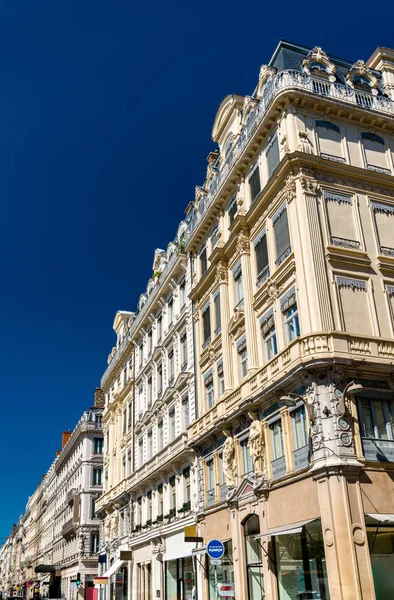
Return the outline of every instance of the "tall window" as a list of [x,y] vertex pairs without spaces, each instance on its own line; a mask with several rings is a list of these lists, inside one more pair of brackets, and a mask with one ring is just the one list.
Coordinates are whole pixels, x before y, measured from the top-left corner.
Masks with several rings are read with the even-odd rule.
[[207,262],[207,250],[205,245],[204,247],[200,253],[199,258],[200,256],[200,260],[201,274],[202,275],[206,272],[208,267]]
[[282,426],[281,419],[279,419],[273,423],[269,427],[271,432],[271,436],[273,455],[273,459],[275,460],[282,457],[284,455],[283,442]]
[[174,382],[174,352],[172,348],[169,352],[168,357],[168,384],[171,388]]
[[263,231],[254,243],[257,271],[257,286],[261,285],[269,276],[269,269],[268,256],[267,243],[266,230],[264,229]]
[[263,575],[263,568],[261,554],[261,548],[258,540],[255,539],[260,532],[259,517],[255,514],[249,517],[244,524],[244,530],[246,553],[247,574],[249,595],[249,600],[260,600],[265,597]]
[[152,351],[152,345],[153,347],[152,340],[152,330],[151,328],[148,332],[147,336],[148,342],[148,355],[150,355]]
[[284,203],[275,214],[272,219],[273,223],[276,249],[276,265],[279,266],[291,252],[290,240],[287,211],[286,204]]
[[138,465],[140,468],[143,464],[143,438],[142,435],[139,439],[138,444]]
[[221,320],[220,299],[220,292],[217,292],[214,297],[215,318],[215,327],[216,325],[215,331],[215,335],[219,334],[221,330]]
[[236,198],[234,198],[229,205],[227,210],[229,218],[229,221],[230,227],[234,221],[237,211],[237,202]]
[[136,523],[137,525],[141,525],[142,523],[142,497],[140,497],[137,499],[136,508]]
[[250,192],[251,198],[252,203],[261,190],[260,173],[258,163],[249,179]]
[[139,366],[141,367],[143,363],[143,345],[142,341],[139,345]]
[[93,486],[97,486],[102,485],[102,468],[93,468],[92,471],[92,484]]
[[160,419],[158,422],[158,438],[157,442],[158,446],[158,450],[160,450],[163,448],[164,442],[164,434],[163,419]]
[[294,442],[296,450],[307,445],[308,441],[306,426],[305,407],[301,406],[291,412],[292,423],[293,425]]
[[237,351],[239,356],[240,368],[240,372],[241,378],[242,378],[246,377],[248,369],[248,362],[247,349],[246,340],[245,336],[238,341],[237,346]]
[[99,549],[99,534],[97,533],[91,533],[90,540],[90,551],[93,555],[94,554],[98,553]]
[[190,476],[190,467],[188,467],[183,470],[184,495],[184,503],[188,505],[189,509],[190,507],[191,497]]
[[175,408],[171,408],[169,411],[169,433],[170,441],[174,440],[176,436],[176,429],[175,412]]
[[125,479],[127,474],[126,471],[126,455],[125,452],[122,456],[122,478]]
[[215,484],[214,463],[214,459],[210,459],[206,461],[206,465],[207,497],[207,505],[211,504],[215,502]]
[[139,387],[139,419],[142,419],[144,408],[144,390],[143,385],[142,383]]
[[278,138],[275,134],[268,143],[266,149],[266,155],[268,170],[268,176],[270,179],[276,167],[280,161],[279,147]]
[[266,360],[271,360],[277,353],[277,345],[275,325],[274,319],[273,310],[271,310],[262,318],[261,325],[261,329],[263,337],[265,350]]
[[157,392],[158,398],[160,398],[162,394],[163,377],[162,376],[162,365],[160,362],[157,366]]
[[209,371],[204,377],[204,381],[206,400],[208,410],[209,409],[213,407],[214,403],[214,387],[212,371]]
[[236,308],[242,308],[244,304],[243,288],[242,281],[242,271],[240,263],[235,269],[234,268],[233,274],[235,285]]
[[243,474],[245,475],[253,472],[254,468],[253,462],[250,453],[248,446],[248,440],[242,440],[240,443],[241,450],[242,454],[242,458]]
[[153,433],[151,427],[148,431],[147,436],[147,455],[148,461],[153,455]]
[[103,452],[103,448],[104,442],[103,438],[94,438],[94,454],[102,454]]
[[129,448],[127,452],[127,476],[130,476],[131,474],[131,448]]
[[186,283],[184,278],[179,285],[180,297],[180,307],[182,308],[185,306],[186,302]]
[[177,505],[176,492],[176,481],[175,477],[171,477],[169,481],[170,489],[170,513],[174,515],[175,515]]
[[168,301],[168,326],[170,326],[172,324],[173,320],[173,298],[171,297]]
[[203,336],[203,347],[204,347],[210,343],[211,339],[211,335],[210,314],[210,308],[209,304],[203,309],[202,314]]
[[157,341],[160,342],[162,335],[162,315],[160,314],[157,318]]
[[[358,403],[361,425],[361,436],[365,438],[370,438],[378,440],[394,440],[394,405],[391,399],[383,399],[383,394],[376,394],[372,392],[369,397],[358,398]],[[374,399],[373,396],[381,396],[381,399]]]
[[280,303],[282,312],[284,316],[284,320],[286,333],[287,341],[290,342],[300,335],[300,331],[298,313],[295,290],[291,289],[282,299]]
[[187,370],[186,369],[188,360],[187,343],[187,336],[186,332],[183,332],[180,338],[181,361],[181,371]]
[[182,399],[182,403],[183,423],[183,429],[186,429],[190,423],[190,411],[189,398],[187,393]]
[[152,407],[152,375],[150,374],[147,381],[147,410],[150,411]]
[[123,415],[122,419],[123,425],[123,436],[125,436],[127,431],[127,407],[124,407],[122,415]]
[[163,485],[161,484],[157,486],[158,505],[157,509],[158,511],[158,517],[162,517],[163,515]]
[[218,234],[218,226],[216,226],[212,232],[211,237],[211,242],[212,248],[214,248],[219,239]]
[[223,361],[219,360],[217,364],[218,385],[219,391],[219,395],[220,397],[224,394],[225,388],[224,376]]
[[153,515],[152,506],[152,491],[148,491],[147,496],[147,520],[150,524],[152,521],[152,513]]
[[128,430],[130,430],[132,422],[132,403],[130,400],[128,403]]

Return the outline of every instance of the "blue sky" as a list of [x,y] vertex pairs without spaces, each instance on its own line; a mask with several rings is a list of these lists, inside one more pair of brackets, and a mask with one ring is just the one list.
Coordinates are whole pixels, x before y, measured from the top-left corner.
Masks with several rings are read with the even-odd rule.
[[337,1],[319,7],[314,3],[243,3],[219,0],[152,2],[82,0],[0,0],[0,250],[1,280],[0,311],[2,410],[0,445],[0,536],[6,536],[59,449],[62,430],[73,429],[83,410],[90,405],[114,340],[112,324],[116,309],[133,309],[150,276],[154,248],[165,247],[174,234],[188,202],[194,198],[194,185],[203,183],[207,153],[215,147],[210,137],[215,111],[227,93],[251,94],[256,83],[260,65],[268,61],[280,38],[311,46],[320,45],[328,52],[351,59],[368,58],[378,44],[394,47],[392,28],[393,8],[386,5],[384,19]]

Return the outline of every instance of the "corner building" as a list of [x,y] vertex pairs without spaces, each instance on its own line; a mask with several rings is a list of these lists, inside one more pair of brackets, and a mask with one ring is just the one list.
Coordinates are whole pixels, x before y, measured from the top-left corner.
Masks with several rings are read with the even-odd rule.
[[[196,453],[199,485],[197,518],[204,543],[194,550],[199,598],[234,597],[238,600],[293,600],[312,597],[327,600],[385,599],[393,597],[394,537],[394,375],[394,51],[379,47],[368,61],[351,62],[330,56],[320,48],[309,49],[281,41],[268,65],[261,66],[259,81],[251,96],[228,95],[219,107],[211,134],[220,149],[208,156],[207,176],[189,210],[190,221],[186,251],[193,256],[192,300],[196,351],[198,414],[188,429],[188,444]],[[215,572],[204,549],[210,538],[223,541],[226,553]],[[167,600],[189,597],[168,594]]]
[[197,500],[197,474],[194,451],[188,446],[187,427],[195,418],[194,365],[192,315],[192,306],[188,296],[191,289],[190,261],[184,251],[185,236],[188,224],[186,220],[180,224],[175,240],[164,250],[156,249],[152,271],[145,293],[141,294],[136,312],[118,311],[114,321],[117,342],[108,359],[109,363],[100,383],[105,397],[104,426],[104,494],[96,503],[96,509],[103,519],[103,527],[100,551],[101,573],[106,583],[100,587],[100,600],[141,599],[191,597],[196,584],[192,551],[196,544],[184,541],[184,528],[196,522]]

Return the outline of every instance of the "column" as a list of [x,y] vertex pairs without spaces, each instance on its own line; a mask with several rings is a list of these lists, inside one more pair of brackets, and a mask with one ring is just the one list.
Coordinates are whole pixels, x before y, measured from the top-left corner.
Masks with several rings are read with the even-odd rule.
[[220,301],[221,323],[222,351],[225,392],[232,390],[234,385],[231,351],[229,336],[227,330],[230,319],[228,282],[228,270],[226,262],[218,262],[215,281],[219,282]]
[[257,340],[254,311],[253,306],[253,292],[250,259],[250,243],[249,238],[245,232],[241,232],[238,237],[237,250],[241,257],[242,280],[244,300],[244,312],[246,336],[247,341],[248,363],[248,370],[258,369],[258,357]]

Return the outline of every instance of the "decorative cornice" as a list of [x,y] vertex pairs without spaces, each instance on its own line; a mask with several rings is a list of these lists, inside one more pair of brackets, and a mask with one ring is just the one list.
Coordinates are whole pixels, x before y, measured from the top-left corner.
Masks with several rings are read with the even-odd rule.
[[344,277],[337,277],[337,282],[338,288],[344,287],[346,288],[350,288],[354,290],[367,291],[367,286],[365,281],[357,279]]

